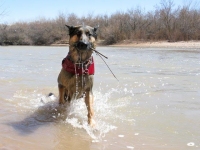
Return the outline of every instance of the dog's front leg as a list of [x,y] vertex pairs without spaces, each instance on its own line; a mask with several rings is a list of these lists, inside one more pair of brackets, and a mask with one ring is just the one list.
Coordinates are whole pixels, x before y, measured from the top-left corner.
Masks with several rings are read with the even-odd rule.
[[65,89],[63,85],[59,84],[58,83],[59,95],[59,104],[64,104],[65,102],[64,98],[65,94]]
[[85,102],[88,112],[88,124],[93,127],[95,124],[95,122],[93,118],[94,114],[93,105],[93,96],[91,92],[89,91],[86,92]]

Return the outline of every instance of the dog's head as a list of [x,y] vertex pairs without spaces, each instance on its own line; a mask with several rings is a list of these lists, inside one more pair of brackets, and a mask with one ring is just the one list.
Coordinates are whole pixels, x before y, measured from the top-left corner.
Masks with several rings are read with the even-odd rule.
[[70,35],[69,44],[69,53],[73,62],[83,62],[90,58],[93,52],[93,51],[96,47],[96,42],[95,42],[97,38],[97,31],[98,27],[92,28],[94,27],[86,26],[71,26],[65,25],[68,27],[69,31],[69,37]]

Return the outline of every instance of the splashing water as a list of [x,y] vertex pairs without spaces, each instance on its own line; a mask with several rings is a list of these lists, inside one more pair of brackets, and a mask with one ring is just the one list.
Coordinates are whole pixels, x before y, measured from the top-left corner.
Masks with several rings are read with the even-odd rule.
[[[104,138],[106,134],[112,130],[118,129],[117,128],[113,123],[109,122],[107,118],[109,118],[113,115],[112,108],[113,106],[113,108],[118,107],[108,104],[108,103],[110,96],[113,92],[117,92],[113,89],[106,94],[101,94],[103,93],[94,91],[95,101],[94,105],[96,126],[92,128],[88,125],[87,120],[87,110],[83,98],[75,100],[73,100],[69,105],[68,103],[63,106],[59,106],[57,102],[57,98],[56,98],[52,96],[47,96],[36,90],[32,91],[21,91],[23,90],[18,91],[14,94],[13,99],[9,99],[10,102],[19,102],[14,106],[18,109],[15,111],[18,111],[19,107],[21,112],[25,112],[34,113],[34,116],[35,122],[43,122],[41,123],[47,122],[62,121],[67,124],[69,124],[74,128],[81,129],[85,130],[88,135],[93,139],[92,142],[98,142]],[[105,111],[109,109],[111,110],[109,111]]]
[[95,109],[95,116],[96,126],[93,128],[88,125],[87,120],[87,111],[83,98],[77,100],[73,100],[69,109],[68,115],[66,120],[66,124],[67,123],[71,125],[75,128],[84,129],[90,137],[96,141],[101,140],[104,136],[105,138],[105,134],[112,130],[117,129],[117,127],[113,125],[112,125],[104,120],[102,119],[107,115],[109,115],[109,113],[106,114],[105,111],[105,107],[106,109],[105,105],[105,101],[109,100],[107,98],[106,99],[107,95],[101,95],[96,92],[94,92],[94,95],[96,95],[95,100],[94,111]]

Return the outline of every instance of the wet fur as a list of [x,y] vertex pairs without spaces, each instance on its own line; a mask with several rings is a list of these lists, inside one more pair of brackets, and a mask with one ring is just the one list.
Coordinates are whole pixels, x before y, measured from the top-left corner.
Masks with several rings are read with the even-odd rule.
[[[77,76],[77,80],[75,75],[68,72],[62,68],[59,74],[58,79],[59,99],[59,104],[63,104],[67,101],[71,101],[71,100],[75,99],[76,87],[76,81],[78,81],[78,93],[79,93],[76,98],[79,98],[83,96],[85,97],[85,102],[88,112],[88,122],[92,127],[95,123],[93,119],[94,114],[93,105],[93,95],[92,91],[93,83],[93,75],[83,75]],[[96,32],[97,28],[93,28],[89,26],[77,26],[75,27],[71,26],[67,26],[69,29],[69,33],[70,37],[69,42],[69,53],[73,62],[85,61],[86,60],[90,58],[93,52],[92,48],[91,50],[78,51],[77,47],[73,45],[79,41],[85,41],[91,43],[93,48],[95,49],[96,47],[95,40],[96,42]],[[82,81],[83,77],[85,81]],[[83,83],[84,82],[84,87],[83,85],[82,87]]]

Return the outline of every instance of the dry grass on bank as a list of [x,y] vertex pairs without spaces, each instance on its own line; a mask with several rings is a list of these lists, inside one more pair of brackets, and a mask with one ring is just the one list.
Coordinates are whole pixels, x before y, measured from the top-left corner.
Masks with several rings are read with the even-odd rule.
[[112,45],[109,46],[118,47],[127,47],[146,48],[150,47],[151,48],[155,47],[156,48],[169,48],[167,47],[172,48],[200,48],[200,41],[182,41],[176,42],[160,41],[152,41],[154,42],[150,41],[148,42],[134,41],[132,42],[128,41],[125,41]]

